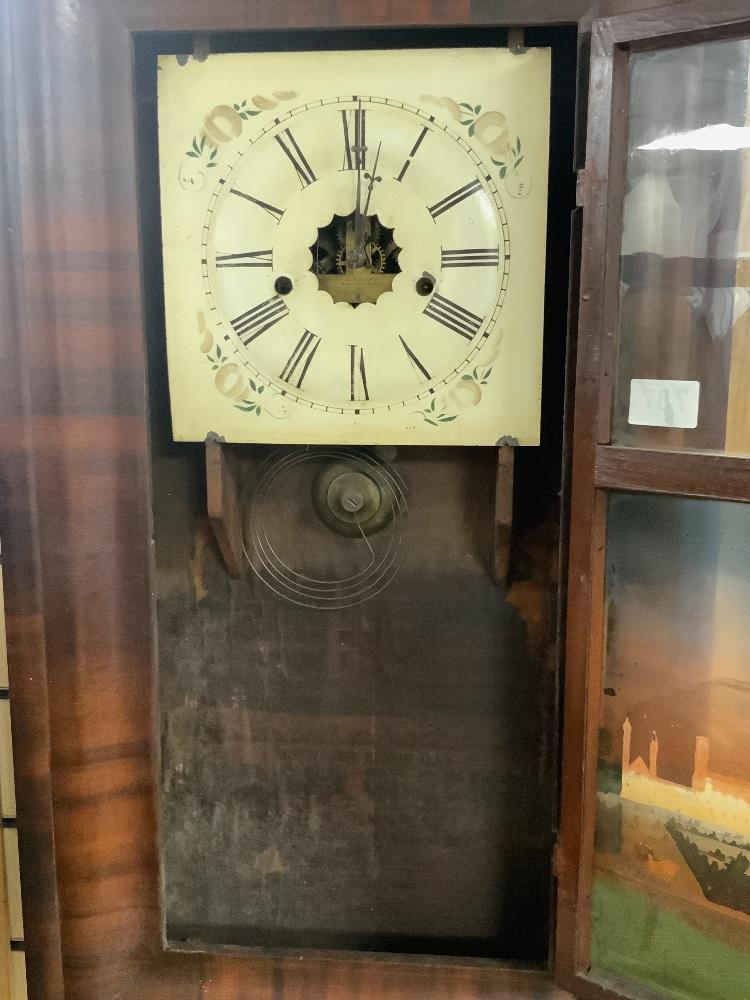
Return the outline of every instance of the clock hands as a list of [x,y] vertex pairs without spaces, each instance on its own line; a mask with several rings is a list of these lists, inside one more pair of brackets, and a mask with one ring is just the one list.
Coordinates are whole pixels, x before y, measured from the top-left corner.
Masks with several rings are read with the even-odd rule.
[[365,146],[355,146],[357,161],[357,179],[356,200],[353,226],[347,225],[346,244],[346,270],[350,271],[364,266],[371,270],[373,265],[372,255],[368,250],[372,245],[368,213],[371,199],[375,183],[379,182],[383,179],[377,175],[377,167],[382,146],[382,142],[379,142],[372,173],[364,171],[364,177],[368,182],[364,209],[361,208],[362,190],[362,166],[364,159]]
[[362,110],[362,103],[360,99],[355,116],[355,144],[354,149],[357,168],[356,199],[354,218],[354,252],[351,259],[351,264],[347,264],[347,269],[359,267],[363,259],[364,241],[363,231],[364,227],[364,218],[361,209],[362,169],[367,148],[365,144],[364,129],[364,114]]
[[382,177],[377,176],[377,166],[382,145],[382,142],[379,142],[378,147],[372,172],[372,174],[365,172],[364,176],[369,180],[368,190],[364,210],[364,215],[366,216],[368,212],[371,197],[373,189],[375,183],[382,181]]
[[365,112],[362,108],[362,101],[359,100],[355,115],[355,142],[351,149],[355,158],[357,174],[354,218],[352,227],[347,226],[347,262],[346,271],[372,265],[366,250],[371,242],[368,221],[368,213],[372,194],[375,183],[383,179],[376,174],[382,142],[379,142],[372,173],[364,171],[364,177],[368,182],[364,210],[362,207],[363,169],[366,165],[365,120]]

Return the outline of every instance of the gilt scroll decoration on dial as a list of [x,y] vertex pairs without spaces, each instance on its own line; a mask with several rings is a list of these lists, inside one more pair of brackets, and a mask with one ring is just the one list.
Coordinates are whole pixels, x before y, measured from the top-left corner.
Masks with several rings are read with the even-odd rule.
[[[500,437],[534,444],[538,438],[549,80],[548,52],[534,49],[519,57],[499,50],[316,54],[316,74],[304,73],[305,60],[294,53],[212,56],[203,63],[161,59],[160,118],[168,352],[175,438],[198,441],[212,431],[231,441],[363,444],[386,443],[495,444]],[[176,183],[166,164],[186,108],[199,106],[225,108],[222,139],[207,124],[188,150],[208,179],[195,190]],[[219,97],[244,74],[285,87],[248,116],[248,103],[222,104]],[[473,104],[429,95],[449,78],[460,95],[470,90],[484,99]],[[382,82],[383,56],[395,65],[390,84],[375,93],[360,84]],[[505,114],[491,107],[505,82]],[[523,123],[523,152],[517,128],[508,128],[508,118]]]

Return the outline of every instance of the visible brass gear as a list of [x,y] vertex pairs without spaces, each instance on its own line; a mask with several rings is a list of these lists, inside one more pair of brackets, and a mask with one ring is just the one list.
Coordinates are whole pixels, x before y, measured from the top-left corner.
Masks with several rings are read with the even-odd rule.
[[382,247],[377,243],[371,241],[365,245],[365,256],[372,273],[382,273],[385,267],[386,257]]
[[[386,262],[386,255],[382,247],[376,243],[371,241],[365,244],[364,250],[367,269],[372,273],[383,273]],[[344,273],[346,261],[346,249],[340,249],[336,255],[336,262],[338,273]]]

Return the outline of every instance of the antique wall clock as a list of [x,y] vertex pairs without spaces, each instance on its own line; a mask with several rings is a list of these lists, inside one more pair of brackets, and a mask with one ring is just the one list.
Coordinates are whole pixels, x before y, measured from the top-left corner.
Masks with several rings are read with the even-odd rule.
[[211,432],[230,442],[495,444],[502,438],[521,444],[538,444],[544,275],[550,72],[549,49],[419,50],[223,54],[202,61],[165,56],[159,62],[159,135],[169,373],[174,438],[201,441]]
[[[28,996],[46,1000],[468,1000],[648,997],[735,1000],[748,994],[748,145],[747,0],[396,3],[121,0],[0,4],[3,37],[11,38],[0,87],[0,507]],[[265,460],[305,455],[302,472],[353,446],[380,462],[381,443],[408,491],[410,545],[399,571],[376,599],[324,613],[282,599],[247,573],[233,578],[213,541],[206,514],[206,450],[234,461],[244,483],[267,480]],[[545,182],[549,177],[544,404],[540,447],[520,450],[515,577],[499,587],[490,569],[495,545],[497,447],[436,447],[537,437]],[[286,549],[300,550],[293,533],[303,520],[312,541],[302,554],[344,568],[384,536],[329,533],[309,490],[279,488],[272,513]],[[578,328],[574,442],[563,459],[564,344],[570,259],[572,329]],[[570,540],[564,686],[555,609],[558,525]],[[701,381],[697,428],[667,420],[673,383]],[[662,384],[654,426],[631,420],[627,402],[634,381]],[[589,106],[575,114],[576,94],[590,76]],[[677,246],[668,230],[677,215],[686,238]],[[168,341],[163,337],[162,235]]]
[[[512,511],[512,446],[539,443],[552,52],[549,47],[420,47],[417,31],[380,48],[353,48],[159,55],[156,64],[159,167],[171,442],[153,455],[161,748],[161,852],[165,938],[173,948],[253,946],[415,953],[432,952],[538,961],[547,954],[552,816],[550,678],[505,594]],[[533,876],[534,890],[519,887],[506,860],[512,853]],[[525,760],[524,767],[492,748],[500,728]],[[209,540],[205,500],[189,484],[202,478],[205,454],[207,515],[218,547]],[[522,911],[533,931],[515,933],[512,914]],[[464,825],[476,847],[465,850],[458,830]],[[198,592],[187,567],[200,566]]]

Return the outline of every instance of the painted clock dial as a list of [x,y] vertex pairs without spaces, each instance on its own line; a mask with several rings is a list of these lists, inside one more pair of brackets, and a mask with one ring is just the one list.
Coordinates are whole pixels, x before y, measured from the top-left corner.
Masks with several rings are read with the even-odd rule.
[[174,435],[177,440],[201,440],[212,431],[229,441],[360,444],[391,443],[492,444],[503,438],[530,445],[538,441],[544,277],[549,80],[549,51],[532,49],[519,56],[497,49],[380,51],[211,55],[205,61],[159,58],[160,159],[169,381]]
[[511,263],[509,229],[497,185],[465,139],[426,110],[375,96],[350,96],[307,103],[273,119],[242,151],[218,182],[209,202],[203,241],[205,290],[228,352],[257,380],[305,406],[356,412],[411,406],[459,377],[489,337],[501,309]]

